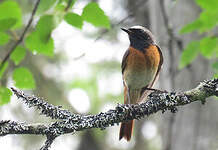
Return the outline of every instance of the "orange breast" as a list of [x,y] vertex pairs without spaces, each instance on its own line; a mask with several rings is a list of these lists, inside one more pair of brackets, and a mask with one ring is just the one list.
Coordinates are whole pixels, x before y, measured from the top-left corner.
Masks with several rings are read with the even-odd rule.
[[155,45],[151,45],[145,52],[145,54],[144,54],[147,66],[147,67],[151,67],[151,68],[153,67],[158,68],[160,61],[160,55],[158,49]]
[[151,46],[144,51],[144,52],[137,50],[132,47],[129,48],[130,52],[127,58],[127,63],[126,68],[124,72],[124,81],[126,82],[127,86],[131,87],[135,89],[141,88],[146,86],[153,81],[153,80],[158,68],[160,60],[160,55],[158,50],[156,46],[155,45],[151,45]]

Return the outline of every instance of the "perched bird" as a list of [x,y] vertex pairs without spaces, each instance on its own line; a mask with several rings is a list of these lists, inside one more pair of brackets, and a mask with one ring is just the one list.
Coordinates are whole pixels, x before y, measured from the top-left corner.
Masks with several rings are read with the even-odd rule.
[[[128,34],[130,42],[130,46],[125,53],[122,60],[122,73],[124,88],[124,104],[133,104],[140,103],[144,99],[145,99],[157,78],[159,74],[161,67],[163,63],[163,58],[161,50],[157,44],[155,43],[154,38],[152,34],[149,30],[144,27],[140,26],[134,26],[128,29],[122,28],[121,29]],[[134,119],[130,121],[122,123],[120,128],[119,141],[123,138],[130,141],[132,135]]]

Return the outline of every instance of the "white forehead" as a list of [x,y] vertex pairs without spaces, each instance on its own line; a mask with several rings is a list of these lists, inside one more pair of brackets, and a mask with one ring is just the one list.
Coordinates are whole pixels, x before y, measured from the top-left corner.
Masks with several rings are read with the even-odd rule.
[[128,29],[137,29],[145,31],[143,32],[149,35],[154,42],[155,42],[155,39],[152,33],[150,32],[152,31],[150,31],[146,28],[142,26],[136,25],[138,26],[133,26]]
[[148,31],[148,29],[142,26],[136,25],[138,26],[133,26],[129,28],[132,29],[140,29],[144,31]]

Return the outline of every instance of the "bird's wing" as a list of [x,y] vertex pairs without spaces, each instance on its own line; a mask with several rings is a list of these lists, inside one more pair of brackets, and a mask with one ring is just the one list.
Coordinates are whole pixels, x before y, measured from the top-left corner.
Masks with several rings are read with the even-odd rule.
[[154,78],[152,82],[143,88],[142,89],[141,94],[141,98],[139,102],[143,100],[150,92],[150,90],[146,90],[146,88],[152,88],[153,85],[158,78],[160,72],[163,62],[163,56],[160,48],[157,44],[156,46],[158,49],[159,54],[160,56],[160,60],[158,68]]
[[159,75],[161,67],[162,67],[163,61],[163,56],[160,48],[157,44],[156,46],[158,49],[160,57],[160,61],[159,64],[158,69],[153,80],[149,86],[151,88],[157,79],[158,75]]
[[129,52],[129,48],[125,53],[123,57],[121,67],[122,71],[122,75],[123,74],[127,64],[127,58],[129,54],[130,50]]

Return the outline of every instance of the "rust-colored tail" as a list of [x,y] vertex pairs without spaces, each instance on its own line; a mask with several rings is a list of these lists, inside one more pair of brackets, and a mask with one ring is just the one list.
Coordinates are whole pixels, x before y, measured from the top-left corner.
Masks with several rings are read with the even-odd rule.
[[[128,141],[130,141],[132,135],[133,129],[134,120],[129,120],[131,121],[121,123],[120,131],[119,136],[119,140],[121,140],[123,138],[127,140]],[[135,90],[130,90],[128,91],[126,86],[124,84],[124,104],[136,104],[140,97],[140,91],[142,91],[137,89]],[[128,97],[129,94],[129,99]]]
[[121,140],[123,138],[127,140],[128,141],[130,141],[132,134],[134,122],[134,120],[129,121],[124,123],[121,123],[120,132],[119,136],[119,140]]

